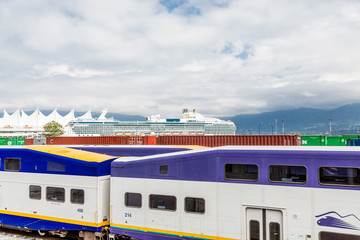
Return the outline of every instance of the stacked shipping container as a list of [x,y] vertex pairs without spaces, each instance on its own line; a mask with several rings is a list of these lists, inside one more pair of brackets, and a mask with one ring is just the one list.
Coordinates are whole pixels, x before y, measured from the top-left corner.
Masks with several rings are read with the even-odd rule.
[[355,142],[350,140],[355,140],[360,138],[358,135],[334,136],[327,136],[323,135],[311,136],[285,135],[227,135],[205,136],[178,136],[170,135],[168,136],[140,136],[136,137],[124,136],[107,136],[85,137],[50,137],[46,139],[28,139],[18,138],[18,140],[8,138],[0,139],[0,145],[66,145],[195,145],[208,147],[212,147],[230,145],[267,145],[290,146],[342,146],[355,145]]
[[301,139],[299,136],[281,135],[231,135],[227,136],[159,136],[157,139],[157,145],[196,145],[209,147],[213,147],[229,145],[273,145],[290,146],[294,146],[301,145]]
[[353,135],[335,136],[331,136],[320,135],[316,136],[302,136],[302,145],[305,146],[347,146],[349,145],[349,141],[353,139],[357,139],[360,137],[357,135]]
[[294,135],[259,135],[261,136],[254,135],[250,136],[248,135],[244,136],[240,135],[224,135],[222,136],[146,136],[133,137],[123,136],[110,136],[88,137],[53,137],[47,138],[46,143],[48,145],[194,145],[210,147],[230,145],[271,145],[294,146],[301,145],[301,137]]
[[25,145],[25,139],[23,138],[18,137],[14,138],[0,138],[0,145]]
[[114,136],[100,136],[96,137],[50,137],[46,139],[46,144],[49,145],[156,145],[156,137],[154,136],[144,137]]

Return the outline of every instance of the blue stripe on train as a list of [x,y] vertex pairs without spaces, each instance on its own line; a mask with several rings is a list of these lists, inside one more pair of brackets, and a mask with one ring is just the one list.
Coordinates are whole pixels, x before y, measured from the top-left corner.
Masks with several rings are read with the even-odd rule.
[[[101,162],[89,162],[81,160],[37,151],[26,149],[20,149],[16,148],[14,149],[1,149],[0,154],[0,159],[11,158],[17,158],[21,159],[21,168],[19,172],[33,173],[44,174],[69,175],[86,176],[95,176],[93,177],[101,176],[110,175],[111,163],[117,157]],[[49,169],[48,162],[51,162],[62,166],[62,168],[56,169]],[[4,163],[0,170],[4,172]]]
[[9,225],[18,227],[23,228],[27,228],[33,230],[80,230],[97,231],[101,231],[102,227],[93,227],[75,224],[72,224],[63,222],[59,222],[34,218],[19,216],[5,214],[1,214],[1,218],[0,216],[2,226],[3,225]]

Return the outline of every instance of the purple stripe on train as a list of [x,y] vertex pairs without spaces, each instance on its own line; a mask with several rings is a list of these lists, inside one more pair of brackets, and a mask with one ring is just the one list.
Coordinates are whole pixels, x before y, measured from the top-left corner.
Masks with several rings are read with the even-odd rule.
[[[272,185],[294,187],[304,187],[327,188],[337,189],[360,190],[360,185],[320,184],[319,181],[318,171],[320,167],[329,167],[336,166],[356,168],[360,168],[360,152],[324,151],[278,150],[243,150],[234,148],[230,149],[222,148],[215,148],[198,151],[189,151],[174,153],[170,155],[156,155],[143,158],[135,158],[136,161],[126,161],[117,160],[112,163],[112,168],[111,173],[112,177],[142,178],[190,181],[225,182],[248,184]],[[269,167],[272,165],[283,165],[302,166],[306,168],[307,174],[305,182],[274,181],[269,181]],[[224,166],[229,163],[252,164],[257,165],[259,170],[259,178],[255,181],[251,181],[226,179],[224,175]],[[159,165],[168,165],[168,173],[164,175],[159,174]]]

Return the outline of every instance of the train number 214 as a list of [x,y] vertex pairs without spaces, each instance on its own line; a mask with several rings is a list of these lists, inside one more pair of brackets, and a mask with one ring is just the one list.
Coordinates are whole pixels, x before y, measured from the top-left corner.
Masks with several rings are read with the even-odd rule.
[[131,216],[132,218],[131,213],[125,213],[125,217],[131,218]]

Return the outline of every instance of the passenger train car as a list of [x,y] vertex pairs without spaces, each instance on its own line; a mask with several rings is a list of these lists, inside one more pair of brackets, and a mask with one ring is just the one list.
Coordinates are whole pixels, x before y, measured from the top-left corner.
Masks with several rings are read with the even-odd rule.
[[360,148],[334,147],[311,148],[297,147],[237,147],[233,146],[181,152],[143,157],[121,158],[112,163],[111,177],[110,222],[110,239],[115,239],[119,236],[159,240],[171,239],[272,240],[360,240]]
[[1,167],[0,172],[0,219],[1,227],[19,229],[27,231],[38,230],[42,236],[47,232],[64,237],[71,233],[81,231],[80,235],[84,237],[96,236],[101,237],[105,235],[103,228],[109,224],[109,196],[110,170],[111,162],[117,157],[52,146],[35,146],[26,148],[16,147],[0,148]]
[[[33,146],[25,147],[7,146],[0,148],[0,227],[29,231],[37,230],[40,235],[50,234],[65,237],[69,235],[86,239],[97,239],[106,238],[106,229],[109,225],[110,206],[110,180],[111,162],[118,157],[104,154],[111,153],[121,156],[141,156],[169,152],[188,150],[185,146],[180,148],[167,146],[146,147],[138,146],[114,146],[110,147],[80,146],[91,152],[56,146]],[[93,153],[97,151],[102,153]]]

